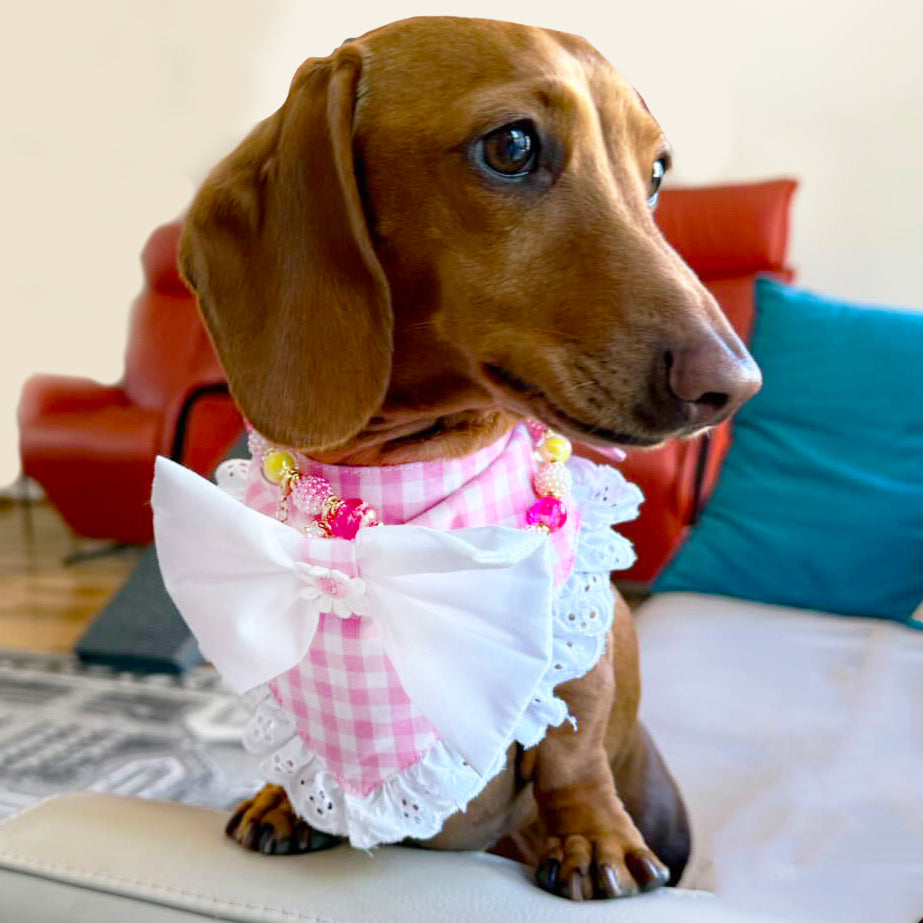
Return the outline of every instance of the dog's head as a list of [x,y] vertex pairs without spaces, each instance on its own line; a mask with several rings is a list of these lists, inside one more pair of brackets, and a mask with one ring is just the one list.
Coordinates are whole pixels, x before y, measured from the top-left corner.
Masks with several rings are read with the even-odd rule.
[[594,442],[645,445],[718,423],[759,388],[760,373],[714,301],[657,230],[651,212],[671,156],[661,130],[635,91],[590,45],[573,35],[485,20],[425,18],[396,23],[344,44],[329,58],[309,60],[298,70],[285,103],[212,172],[190,208],[181,250],[182,270],[198,298],[236,399],[260,432],[283,444],[319,450],[348,444],[376,418],[431,419],[442,413],[497,408],[535,417],[571,435]]

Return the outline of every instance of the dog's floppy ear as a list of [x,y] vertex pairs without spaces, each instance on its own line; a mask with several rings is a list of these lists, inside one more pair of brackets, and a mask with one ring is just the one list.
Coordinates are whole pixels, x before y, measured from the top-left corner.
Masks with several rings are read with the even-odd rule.
[[328,58],[307,60],[295,76],[286,101],[276,113],[261,124],[208,177],[188,212],[179,258],[188,283],[198,296],[200,307],[239,406],[258,431],[279,444],[309,449],[327,449],[342,443],[359,431],[381,404],[390,378],[393,322],[388,284],[371,243],[355,174],[352,147],[353,115],[361,64],[357,48],[345,48]]

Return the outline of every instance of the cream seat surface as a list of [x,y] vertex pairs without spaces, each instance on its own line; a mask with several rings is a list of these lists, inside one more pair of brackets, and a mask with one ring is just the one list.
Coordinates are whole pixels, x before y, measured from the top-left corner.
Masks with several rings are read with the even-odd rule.
[[446,921],[506,921],[528,923],[581,920],[603,920],[628,923],[779,923],[778,917],[740,913],[711,896],[694,892],[664,891],[629,899],[575,905],[539,891],[519,864],[477,853],[446,853],[386,847],[370,854],[344,847],[302,857],[264,857],[244,851],[223,837],[224,814],[210,810],[99,794],[84,793],[51,799],[0,824],[0,920],[32,923],[110,923],[184,923],[204,919],[322,923]]
[[694,855],[683,885],[711,890],[746,907],[818,923],[917,923],[923,916],[923,632],[895,623],[796,610],[727,598],[672,592],[651,598],[637,612],[643,674],[642,714],[683,790],[693,819]]

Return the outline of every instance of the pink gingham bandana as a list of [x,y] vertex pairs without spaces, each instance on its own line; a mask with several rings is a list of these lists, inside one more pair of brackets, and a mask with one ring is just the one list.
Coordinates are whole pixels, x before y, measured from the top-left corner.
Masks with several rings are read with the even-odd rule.
[[318,829],[347,836],[358,846],[435,835],[445,818],[465,806],[503,766],[510,742],[532,746],[566,717],[566,706],[553,695],[553,686],[589,671],[601,655],[612,614],[607,570],[633,561],[630,545],[609,527],[634,515],[641,495],[615,471],[572,458],[575,493],[567,526],[548,537],[522,530],[524,512],[535,497],[531,484],[536,462],[529,433],[522,425],[498,443],[464,458],[384,467],[325,466],[298,455],[298,470],[326,478],[340,496],[360,496],[379,511],[384,526],[361,530],[354,540],[308,538],[296,513],[285,525],[273,519],[278,494],[249,461],[226,463],[218,481],[246,504],[165,460],[159,460],[153,500],[159,557],[168,588],[207,654],[256,712],[244,738],[249,748],[264,755],[263,774],[285,787],[297,812]]

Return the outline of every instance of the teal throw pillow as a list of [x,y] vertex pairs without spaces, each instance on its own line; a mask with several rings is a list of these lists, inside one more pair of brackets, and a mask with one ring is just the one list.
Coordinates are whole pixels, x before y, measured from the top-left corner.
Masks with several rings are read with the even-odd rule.
[[751,349],[765,376],[762,391],[740,410],[733,425],[732,440],[715,489],[697,525],[654,583],[654,591],[697,591],[844,614],[890,618],[923,627],[910,617],[923,598],[923,312],[864,306],[834,300],[767,279],[757,281],[756,310]]

